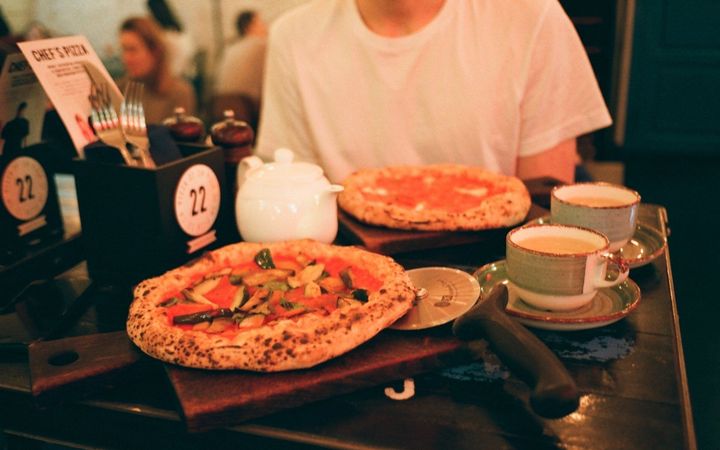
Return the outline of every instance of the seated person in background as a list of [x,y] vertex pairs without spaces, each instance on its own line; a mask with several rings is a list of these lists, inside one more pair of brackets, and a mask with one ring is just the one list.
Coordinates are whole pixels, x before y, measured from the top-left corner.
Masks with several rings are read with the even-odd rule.
[[149,18],[139,17],[126,19],[121,26],[120,39],[122,54],[122,60],[126,70],[126,77],[119,82],[119,87],[124,90],[128,79],[144,83],[144,91],[143,104],[147,123],[157,124],[173,114],[175,107],[183,107],[190,114],[195,114],[197,104],[195,94],[190,84],[182,78],[172,76],[168,64],[166,47],[160,29],[156,23]]
[[[224,49],[215,80],[215,95],[213,101],[213,115],[222,114],[222,109],[228,108],[236,110],[236,117],[246,120],[255,128],[262,90],[263,73],[266,45],[267,27],[258,14],[254,11],[247,10],[240,13],[235,21],[239,39]],[[245,106],[239,104],[233,109],[233,102],[247,102]],[[244,115],[242,109],[249,109]]]
[[183,77],[190,80],[196,76],[195,57],[197,49],[191,35],[184,31],[182,26],[168,3],[164,0],[147,0],[147,6],[157,24],[161,27],[166,44],[168,55],[168,62],[172,76]]
[[571,183],[577,159],[575,137],[609,125],[611,120],[583,47],[572,24],[557,0],[520,0],[511,2],[491,0],[316,0],[295,9],[279,19],[271,29],[257,154],[269,159],[277,147],[292,148],[301,158],[321,164],[331,179],[339,182],[357,168],[454,162],[483,167],[492,171],[527,178],[551,176]]

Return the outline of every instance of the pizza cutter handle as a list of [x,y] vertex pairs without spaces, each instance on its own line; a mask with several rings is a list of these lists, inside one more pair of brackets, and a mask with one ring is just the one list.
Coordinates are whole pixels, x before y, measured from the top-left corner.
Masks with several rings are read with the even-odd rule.
[[498,285],[485,300],[480,302],[469,311],[455,321],[452,332],[461,339],[467,340],[486,338],[493,350],[507,366],[533,389],[530,398],[531,407],[538,415],[549,418],[558,418],[563,417],[575,411],[579,404],[579,394],[574,381],[562,363],[552,351],[532,333],[505,313],[505,306],[507,302],[507,288],[503,285]]

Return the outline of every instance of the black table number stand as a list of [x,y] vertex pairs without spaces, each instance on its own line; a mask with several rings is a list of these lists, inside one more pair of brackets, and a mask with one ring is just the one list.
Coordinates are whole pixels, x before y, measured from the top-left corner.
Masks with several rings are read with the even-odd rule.
[[40,143],[26,147],[19,153],[10,157],[0,156],[0,246],[3,262],[7,264],[26,254],[28,250],[39,247],[48,242],[62,238],[64,231],[52,166],[52,159],[47,144]]
[[95,163],[77,160],[74,165],[79,206],[89,274],[97,281],[115,283],[134,283],[146,278],[159,275],[166,271],[200,255],[205,251],[230,242],[237,236],[233,226],[232,203],[226,190],[223,155],[221,149],[196,146],[184,146],[181,150],[189,156],[154,169]]

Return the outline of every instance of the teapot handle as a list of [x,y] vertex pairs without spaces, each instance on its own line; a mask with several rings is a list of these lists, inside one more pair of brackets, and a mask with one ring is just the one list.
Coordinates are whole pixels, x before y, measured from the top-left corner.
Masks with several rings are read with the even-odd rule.
[[253,155],[254,156],[248,156],[242,159],[238,165],[237,170],[237,175],[236,180],[239,188],[245,180],[247,173],[252,169],[260,167],[264,164],[262,160],[258,157]]

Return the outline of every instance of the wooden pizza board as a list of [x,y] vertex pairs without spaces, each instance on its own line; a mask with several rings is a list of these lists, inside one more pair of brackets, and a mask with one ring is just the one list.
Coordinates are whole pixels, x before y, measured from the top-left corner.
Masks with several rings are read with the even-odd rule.
[[243,371],[223,372],[183,368],[178,366],[166,365],[166,371],[177,396],[188,430],[195,432],[236,424],[242,421],[316,401],[397,380],[431,370],[470,361],[476,357],[467,345],[449,334],[405,332],[386,330],[368,342],[346,354],[310,369],[273,373],[259,373]]
[[[452,336],[448,327],[440,327],[436,329],[416,332],[386,330],[351,352],[309,369],[275,373],[260,373],[245,371],[217,371],[194,369],[165,364],[165,370],[174,389],[188,430],[194,432],[238,424],[243,421],[316,401],[405,378],[435,369],[468,362],[481,355],[473,347]],[[155,367],[156,361],[143,355],[129,340],[124,331],[110,333],[96,334],[35,343],[29,347],[29,359],[32,393],[37,404],[44,407],[79,398],[146,377],[149,367]]]
[[[340,234],[352,243],[361,245],[371,251],[387,255],[392,255],[407,252],[479,243],[503,239],[510,228],[495,229],[478,231],[432,231],[400,230],[364,224],[340,209],[338,213]],[[533,203],[523,223],[549,214],[549,211]]]
[[31,344],[28,349],[28,358],[31,380],[31,392],[39,406],[49,406],[70,399],[75,399],[133,381],[144,373],[144,367],[153,361],[147,358],[131,343],[124,330],[108,333],[94,334],[47,341],[39,341]]

